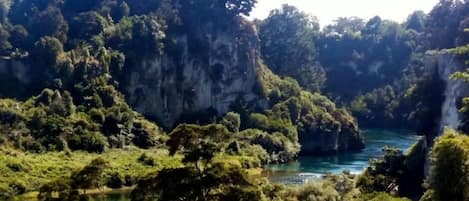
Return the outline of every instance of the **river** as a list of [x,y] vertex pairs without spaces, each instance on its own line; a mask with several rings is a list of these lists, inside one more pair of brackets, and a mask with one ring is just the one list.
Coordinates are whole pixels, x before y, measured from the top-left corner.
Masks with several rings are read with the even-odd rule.
[[356,174],[363,172],[368,165],[369,159],[380,157],[383,155],[382,148],[388,146],[398,148],[406,152],[420,137],[412,134],[412,132],[399,130],[371,129],[369,130],[364,130],[363,134],[365,138],[365,144],[366,148],[359,152],[349,152],[343,153],[333,156],[311,157],[300,157],[297,161],[286,164],[272,165],[268,166],[264,174],[265,176],[269,177],[271,181],[292,184],[298,184],[303,183],[306,181],[318,179],[325,173],[340,173],[346,170]]
[[[265,175],[275,182],[279,182],[289,184],[298,184],[303,183],[308,180],[312,180],[320,178],[320,176],[326,173],[339,173],[345,170],[349,170],[353,173],[361,173],[368,165],[369,159],[379,157],[383,155],[382,148],[385,146],[395,147],[405,151],[413,145],[420,137],[413,135],[408,131],[395,131],[379,129],[375,129],[371,130],[364,130],[363,132],[365,139],[366,148],[359,152],[347,153],[342,153],[335,156],[313,157],[300,157],[297,161],[286,164],[268,166]],[[129,192],[116,192],[118,193],[103,195],[92,195],[92,200],[99,201],[130,201]]]

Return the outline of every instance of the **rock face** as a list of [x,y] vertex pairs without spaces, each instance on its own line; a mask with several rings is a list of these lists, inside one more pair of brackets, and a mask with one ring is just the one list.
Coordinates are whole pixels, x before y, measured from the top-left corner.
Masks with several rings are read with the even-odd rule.
[[[469,89],[467,84],[460,80],[451,80],[450,77],[454,72],[460,71],[464,71],[465,69],[463,61],[448,50],[443,50],[439,51],[427,51],[425,57],[425,66],[427,71],[431,72],[446,83],[444,94],[445,99],[441,107],[441,117],[438,132],[427,138],[427,142],[429,145],[427,151],[427,155],[435,137],[442,134],[445,127],[453,129],[458,129],[460,122],[460,117],[457,104],[464,97],[469,96]],[[430,162],[428,156],[424,166],[425,175],[428,175]]]
[[345,131],[347,132],[326,133],[322,133],[318,135],[316,139],[303,140],[299,141],[302,147],[301,152],[302,155],[326,155],[335,154],[342,151],[351,150],[359,150],[364,148],[363,140],[360,134],[356,130],[356,133]]
[[343,127],[337,131],[325,132],[310,136],[305,138],[300,135],[301,152],[302,155],[326,155],[335,154],[342,151],[353,150],[360,150],[364,148],[364,140],[357,127]]
[[[267,99],[263,93],[259,93],[259,82],[263,79],[262,70],[263,66],[260,55],[259,40],[255,27],[249,22],[240,22],[238,26],[229,26],[221,30],[216,30],[212,24],[203,25],[187,34],[168,34],[167,39],[172,44],[165,44],[165,54],[151,59],[144,60],[127,75],[128,79],[124,87],[127,100],[134,109],[146,116],[157,120],[158,124],[168,128],[175,126],[181,116],[191,114],[197,121],[207,115],[203,111],[215,111],[219,116],[230,111],[230,105],[239,98],[262,110],[269,108]],[[354,126],[337,127],[319,134],[309,135],[308,140],[302,141],[300,135],[300,143],[305,142],[302,146],[305,154],[330,154],[346,150],[363,148],[363,140],[355,123],[345,124]],[[343,122],[337,119],[344,115],[353,120],[349,113],[337,115],[340,117],[330,117],[332,122],[338,121]],[[326,110],[321,106],[317,105],[318,110]]]
[[464,71],[465,69],[463,62],[455,55],[451,53],[447,50],[443,50],[439,51],[428,51],[426,54],[426,58],[425,60],[427,69],[431,72],[435,72],[439,79],[443,80],[446,84],[444,95],[445,99],[441,108],[442,114],[439,127],[440,134],[445,127],[455,129],[459,128],[460,120],[457,103],[465,96],[469,95],[469,91],[467,85],[463,81],[459,80],[451,80],[450,77],[454,72],[460,71]]
[[256,72],[259,62],[259,41],[254,27],[248,23],[242,24],[238,27],[234,27],[222,31],[214,29],[210,24],[203,27],[192,36],[184,35],[172,36],[172,42],[178,47],[176,55],[172,52],[150,60],[143,61],[140,67],[129,74],[130,78],[126,88],[126,96],[130,104],[138,111],[147,116],[153,117],[166,127],[171,127],[183,113],[192,113],[209,109],[215,109],[219,115],[228,112],[230,104],[240,96],[247,101],[252,101],[258,96],[253,92],[257,77]]

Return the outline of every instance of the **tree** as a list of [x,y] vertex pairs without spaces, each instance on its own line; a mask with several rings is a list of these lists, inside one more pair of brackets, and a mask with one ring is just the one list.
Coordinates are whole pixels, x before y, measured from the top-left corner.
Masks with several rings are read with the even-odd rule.
[[426,32],[429,36],[427,40],[429,44],[427,46],[431,49],[436,49],[451,48],[457,45],[455,40],[462,31],[459,28],[460,23],[467,15],[467,11],[464,11],[464,3],[459,0],[440,0],[438,4],[432,9],[428,15],[425,25],[426,29]]
[[16,48],[19,48],[24,50],[29,47],[31,43],[29,40],[29,34],[25,27],[21,25],[14,25],[10,31],[11,32],[10,39],[11,44]]
[[56,38],[47,36],[42,38],[38,41],[35,44],[34,52],[32,52],[32,58],[36,63],[39,67],[44,68],[42,69],[38,69],[39,74],[40,73],[44,73],[44,69],[53,68],[51,69],[55,68],[58,63],[59,58],[58,57],[64,52],[62,43]]
[[405,23],[406,29],[411,29],[416,31],[417,32],[423,32],[425,28],[425,22],[426,14],[422,11],[416,11],[410,15]]
[[364,20],[360,18],[356,17],[339,17],[339,18],[335,20],[333,25],[328,25],[323,32],[327,33],[331,33],[335,32],[340,34],[353,33],[359,32],[364,28],[365,24]]
[[75,189],[82,189],[86,194],[86,189],[97,188],[101,188],[103,184],[103,173],[105,169],[109,166],[109,162],[101,158],[97,158],[93,160],[89,164],[82,169],[78,171],[73,172],[71,176],[72,181],[71,182],[71,187]]
[[458,133],[452,130],[446,129],[443,136],[437,138],[433,147],[431,155],[430,179],[428,180],[429,189],[425,197],[431,197],[429,200],[441,201],[446,200],[467,200],[469,197],[469,165],[467,162],[469,159],[469,137]]
[[244,15],[249,16],[250,13],[254,7],[257,2],[257,0],[226,0],[225,5],[226,9],[231,13],[235,15],[243,14]]
[[[218,26],[213,28],[219,28],[231,26],[231,23],[239,23],[240,20],[242,20],[241,15],[249,15],[249,14],[257,2],[257,0],[203,0],[197,1],[177,0],[172,4],[177,8],[182,24],[186,30],[193,31],[198,30],[202,26],[213,23]],[[174,18],[171,14],[169,18]]]
[[216,154],[222,151],[229,143],[232,136],[224,126],[215,124],[204,126],[182,124],[177,127],[169,134],[170,138],[167,142],[169,148],[170,154],[174,155],[177,151],[181,151],[184,155],[183,162],[191,163],[195,165],[196,169],[201,173],[203,170]]
[[69,34],[72,38],[76,38],[87,39],[92,37],[103,32],[104,30],[108,25],[108,24],[105,18],[103,17],[98,13],[94,11],[89,11],[91,12],[87,12],[81,13],[74,17],[70,22],[70,34]]
[[268,67],[274,72],[282,76],[287,76],[295,78],[304,87],[311,91],[319,91],[323,86],[325,79],[325,73],[323,69],[316,60],[317,54],[313,40],[319,34],[319,24],[317,19],[302,12],[292,6],[284,5],[281,9],[273,10],[268,18],[260,23],[260,28],[259,36],[261,40],[261,50],[262,56]]
[[170,133],[170,138],[167,144],[169,146],[170,154],[174,154],[181,149],[183,156],[184,167],[169,169],[164,169],[139,181],[137,186],[131,196],[133,201],[168,200],[197,201],[214,200],[212,201],[233,200],[248,200],[253,197],[258,198],[262,198],[262,193],[259,188],[255,187],[254,180],[243,170],[239,164],[226,162],[215,161],[214,156],[222,152],[230,141],[231,135],[224,126],[215,124],[204,126],[181,124]]
[[236,113],[232,112],[228,112],[223,118],[221,122],[221,124],[225,126],[229,131],[234,133],[238,133],[240,128],[241,122],[240,115]]
[[[39,193],[37,197],[39,201],[58,201],[63,200],[74,201],[78,201],[79,199],[79,193],[76,191],[71,189],[70,185],[68,180],[55,180],[41,186],[39,189]],[[53,195],[57,192],[58,196],[56,199]]]
[[130,14],[130,8],[128,4],[124,1],[122,1],[117,8],[113,9],[111,13],[111,16],[113,20],[117,22],[118,21],[124,17],[129,16]]
[[31,19],[30,26],[28,29],[30,33],[36,40],[42,37],[48,36],[57,38],[59,40],[63,43],[67,41],[67,33],[69,29],[68,23],[64,18],[61,11],[58,7],[51,6],[39,13]]
[[121,175],[119,173],[115,172],[111,174],[109,179],[107,183],[107,186],[114,189],[118,189],[122,188],[124,182]]

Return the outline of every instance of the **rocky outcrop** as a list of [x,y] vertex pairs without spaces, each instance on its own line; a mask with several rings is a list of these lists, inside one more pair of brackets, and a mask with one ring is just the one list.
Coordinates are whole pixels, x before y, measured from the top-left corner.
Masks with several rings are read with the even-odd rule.
[[[463,61],[458,56],[453,54],[448,50],[442,50],[438,51],[427,51],[425,57],[425,63],[426,71],[431,73],[439,79],[443,80],[446,85],[444,91],[444,101],[441,106],[441,116],[438,127],[437,133],[430,134],[427,138],[427,142],[428,144],[426,152],[428,154],[435,138],[437,136],[442,134],[445,127],[453,129],[458,129],[461,121],[457,103],[464,97],[469,96],[469,88],[467,84],[460,80],[454,80],[450,79],[450,76],[457,71],[464,71],[465,69]],[[428,155],[423,168],[425,175],[428,175],[430,161]]]
[[441,107],[441,118],[439,128],[439,133],[442,133],[443,129],[446,127],[454,129],[458,129],[460,122],[460,118],[457,103],[461,101],[462,97],[469,95],[469,91],[467,85],[463,81],[459,80],[453,80],[449,77],[454,73],[458,71],[464,71],[465,69],[464,64],[458,56],[453,54],[448,50],[442,50],[440,51],[427,51],[425,60],[427,71],[436,74],[437,77],[445,82],[446,86],[444,91],[444,95],[445,99]]
[[[146,116],[157,120],[160,125],[169,128],[173,127],[182,116],[192,116],[196,120],[206,118],[214,113],[221,115],[230,111],[230,107],[237,99],[241,98],[254,108],[261,110],[270,109],[274,103],[270,99],[268,88],[273,88],[280,83],[284,83],[281,78],[270,72],[261,60],[257,31],[252,23],[241,20],[237,26],[229,26],[221,30],[210,24],[200,25],[197,29],[185,34],[168,34],[166,41],[170,41],[170,44],[165,44],[165,53],[157,57],[143,60],[139,66],[133,68],[127,75],[128,79],[124,88],[127,99],[134,109]],[[330,154],[346,150],[363,148],[363,140],[354,121],[348,112],[332,115],[338,110],[330,100],[322,96],[318,99],[304,100],[313,106],[304,108],[311,112],[312,116],[324,113],[322,117],[304,124],[311,125],[312,135],[308,134],[308,140],[302,141],[301,131],[299,137],[303,152],[309,155],[314,154]],[[279,93],[291,86],[287,84],[281,87],[277,86]],[[323,129],[327,125],[337,125],[328,129]],[[341,118],[347,119],[346,122],[339,120]],[[211,111],[209,115],[203,111]]]
[[170,36],[172,41],[178,48],[176,52],[168,53],[156,58],[143,61],[137,69],[129,74],[130,78],[126,87],[126,96],[131,105],[138,111],[147,116],[153,117],[166,127],[171,127],[182,114],[196,112],[209,109],[215,109],[218,114],[228,113],[230,104],[240,97],[247,101],[252,101],[258,97],[253,91],[257,78],[256,71],[259,61],[259,44],[255,29],[250,23],[241,23],[240,27],[233,27],[228,30],[217,30],[209,24],[204,26],[194,35],[186,35]]
[[343,131],[327,133],[325,132],[315,135],[315,139],[301,139],[300,143],[302,147],[301,152],[302,155],[326,155],[335,154],[342,151],[353,150],[359,150],[364,148],[363,138],[357,130],[346,130],[348,131]]
[[308,134],[300,135],[301,153],[303,155],[326,155],[335,154],[339,152],[350,150],[360,150],[364,148],[364,141],[363,137],[356,126],[352,125],[345,125],[337,130],[324,131],[318,132],[312,135]]

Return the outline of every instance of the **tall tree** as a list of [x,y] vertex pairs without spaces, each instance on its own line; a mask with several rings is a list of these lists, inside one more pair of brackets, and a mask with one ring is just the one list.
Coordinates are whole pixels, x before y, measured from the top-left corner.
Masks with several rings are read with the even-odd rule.
[[425,22],[426,14],[422,11],[416,11],[410,15],[405,23],[406,29],[411,29],[417,31],[415,32],[420,32],[424,31],[425,26]]
[[260,31],[259,35],[261,40],[261,50],[263,58],[267,65],[276,73],[280,75],[292,77],[298,80],[301,85],[311,91],[319,91],[322,87],[325,80],[325,72],[316,59],[317,53],[313,40],[319,33],[319,24],[317,18],[310,16],[303,12],[299,11],[296,7],[288,5],[284,5],[281,9],[273,10],[268,18],[260,23]]

